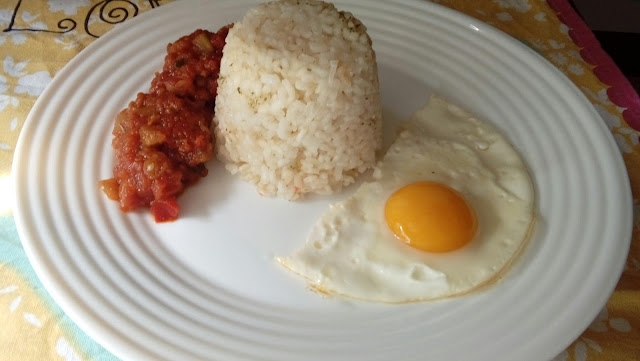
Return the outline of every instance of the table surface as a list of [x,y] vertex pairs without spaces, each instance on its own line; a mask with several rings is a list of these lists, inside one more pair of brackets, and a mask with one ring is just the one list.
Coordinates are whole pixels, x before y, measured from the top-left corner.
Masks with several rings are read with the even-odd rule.
[[[13,218],[11,167],[14,149],[22,126],[34,102],[54,76],[66,63],[94,40],[114,27],[136,15],[166,4],[172,0],[132,0],[128,1],[60,0],[37,1],[3,0],[0,4],[0,129],[0,326],[0,359],[23,360],[117,360],[114,356],[90,338],[67,317],[42,286],[30,265],[21,244]],[[556,66],[584,92],[611,131],[626,164],[632,187],[634,211],[634,224],[631,247],[625,269],[615,290],[606,305],[587,330],[554,360],[640,360],[640,147],[639,143],[640,117],[640,98],[610,58],[602,49],[590,30],[565,0],[442,0],[436,2],[467,14],[492,25],[513,36],[532,48]]]

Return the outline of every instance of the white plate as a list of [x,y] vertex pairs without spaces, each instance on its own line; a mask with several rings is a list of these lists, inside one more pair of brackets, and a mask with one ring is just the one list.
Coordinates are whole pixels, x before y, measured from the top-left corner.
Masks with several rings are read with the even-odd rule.
[[22,131],[14,161],[17,201],[16,220],[24,247],[39,277],[63,310],[95,339],[124,360],[354,360],[539,360],[552,358],[578,336],[605,303],[620,275],[631,236],[631,197],[624,165],[609,132],[585,97],[559,71],[517,41],[476,20],[425,1],[372,2],[338,2],[339,8],[351,11],[367,25],[378,56],[384,105],[389,128],[421,106],[434,91],[499,126],[521,151],[533,174],[540,216],[535,233],[524,255],[501,283],[482,292],[447,301],[396,306],[370,304],[321,297],[274,263],[272,257],[298,248],[314,220],[335,197],[296,203],[260,198],[251,186],[229,176],[217,162],[211,161],[209,176],[181,196],[182,217],[175,223],[155,224],[147,212],[124,214],[98,190],[97,181],[111,176],[113,158],[110,144],[114,115],[141,91],[147,89],[154,72],[161,68],[166,44],[200,27],[212,30],[241,18],[251,2],[194,0],[175,2],[135,18],[105,35],[71,61],[38,99]]

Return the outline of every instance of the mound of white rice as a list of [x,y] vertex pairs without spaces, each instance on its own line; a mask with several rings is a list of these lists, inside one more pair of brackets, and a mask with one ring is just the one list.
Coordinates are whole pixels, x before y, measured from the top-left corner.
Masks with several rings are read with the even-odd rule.
[[260,5],[249,11],[241,22],[236,23],[227,36],[221,66],[214,121],[218,155],[229,171],[256,185],[260,194],[295,199],[309,192],[328,194],[354,182],[358,175],[374,165],[377,151],[381,145],[381,110],[376,60],[365,26],[349,13],[338,11],[333,5],[319,1],[305,0],[284,0]]

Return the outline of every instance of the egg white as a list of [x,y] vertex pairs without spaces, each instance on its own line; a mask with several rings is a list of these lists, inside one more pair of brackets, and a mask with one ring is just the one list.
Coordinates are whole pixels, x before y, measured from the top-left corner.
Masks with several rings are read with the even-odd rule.
[[[496,279],[507,267],[525,243],[535,217],[533,185],[524,162],[514,147],[493,126],[477,119],[467,112],[438,97],[432,97],[428,105],[414,114],[404,126],[375,170],[372,181],[365,183],[348,199],[333,205],[315,224],[305,244],[291,255],[275,258],[286,268],[305,278],[311,287],[324,293],[340,295],[370,301],[396,303],[427,300],[464,294]],[[384,206],[390,195],[399,188],[418,181],[433,181],[445,184],[460,192],[475,211],[478,219],[478,232],[470,243],[455,251],[444,253],[430,253],[418,250],[399,241],[388,228],[384,215]]]

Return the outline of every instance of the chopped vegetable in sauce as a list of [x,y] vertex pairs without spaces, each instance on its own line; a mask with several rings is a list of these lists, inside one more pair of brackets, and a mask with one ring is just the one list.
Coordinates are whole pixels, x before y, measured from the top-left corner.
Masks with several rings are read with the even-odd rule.
[[205,163],[213,157],[214,145],[210,128],[213,116],[219,71],[225,39],[230,26],[225,26],[215,33],[204,30],[198,30],[168,45],[163,70],[155,75],[148,93],[139,93],[134,101],[118,114],[115,121],[112,144],[115,152],[116,163],[113,169],[114,177],[98,182],[108,198],[120,201],[120,209],[126,212],[149,206],[156,223],[176,220],[180,211],[176,199],[183,191],[208,173]]

